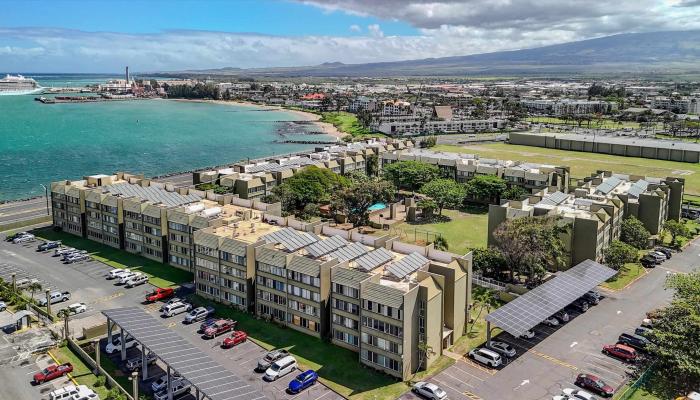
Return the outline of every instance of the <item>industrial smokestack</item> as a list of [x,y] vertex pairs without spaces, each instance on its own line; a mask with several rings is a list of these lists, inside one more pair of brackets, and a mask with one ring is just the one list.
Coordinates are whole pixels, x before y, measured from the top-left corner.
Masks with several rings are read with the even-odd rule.
[[129,82],[129,68],[130,67],[126,66],[126,71],[125,73],[127,85]]

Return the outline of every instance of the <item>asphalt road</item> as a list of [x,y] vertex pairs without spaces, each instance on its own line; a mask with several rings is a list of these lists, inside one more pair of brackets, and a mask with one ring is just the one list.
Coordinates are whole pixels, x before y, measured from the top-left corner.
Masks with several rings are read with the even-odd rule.
[[[9,281],[11,273],[16,273],[18,278],[37,278],[51,290],[69,290],[72,295],[69,302],[54,304],[54,311],[76,302],[85,302],[88,306],[88,312],[71,317],[71,331],[75,334],[79,332],[76,326],[83,326],[88,321],[104,321],[100,315],[100,310],[138,305],[148,312],[158,316],[161,303],[142,305],[143,294],[154,289],[149,284],[130,289],[115,284],[114,280],[105,279],[111,267],[100,262],[90,261],[65,265],[56,257],[52,257],[53,251],[42,253],[35,251],[39,241],[21,245],[9,243],[3,240],[0,244],[0,277]],[[292,373],[270,384],[262,380],[262,374],[253,371],[254,366],[266,351],[261,347],[251,341],[227,350],[220,349],[220,343],[225,336],[212,340],[204,340],[196,331],[199,324],[191,325],[183,325],[184,314],[170,318],[159,318],[163,325],[176,332],[217,361],[225,368],[260,389],[271,399],[302,399],[327,400],[343,398],[320,383],[298,395],[292,395],[285,392],[286,387],[297,373]],[[0,366],[0,382],[17,382],[24,386],[16,371],[6,366]],[[36,392],[29,388],[20,387],[9,399],[18,400],[37,400]],[[149,380],[141,385],[144,389],[149,388],[151,382],[164,372],[158,366],[154,366]],[[139,355],[138,349],[129,349],[128,357]],[[5,393],[0,389],[0,400],[5,400]],[[35,367],[27,368],[34,372],[40,367],[33,363]]]
[[32,199],[0,204],[0,225],[2,225],[18,221],[30,219],[45,216],[51,214],[47,214],[46,201],[46,197],[40,197]]
[[[578,373],[591,373],[599,376],[612,386],[619,389],[628,379],[628,366],[621,362],[601,354],[602,345],[615,343],[620,333],[634,331],[648,311],[667,304],[673,293],[664,289],[663,284],[668,274],[689,272],[700,265],[700,239],[696,239],[684,252],[674,254],[672,258],[654,269],[648,270],[648,274],[623,290],[616,292],[600,291],[607,297],[584,314],[577,315],[569,322],[556,328],[540,325],[535,330],[537,336],[530,340],[516,339],[505,333],[496,338],[516,346],[519,355],[505,367],[495,370],[481,366],[466,358],[460,359],[452,366],[428,380],[444,388],[450,399],[495,400],[535,400],[550,399],[566,388],[575,388],[573,383]],[[415,395],[408,393],[401,399],[415,399]]]

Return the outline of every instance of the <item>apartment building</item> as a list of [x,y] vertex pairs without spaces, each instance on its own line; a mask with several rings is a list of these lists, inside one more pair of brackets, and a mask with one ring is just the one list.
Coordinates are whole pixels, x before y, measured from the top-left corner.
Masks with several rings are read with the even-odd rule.
[[436,120],[427,120],[416,117],[411,118],[395,119],[379,119],[372,123],[372,129],[385,134],[395,136],[414,136],[422,134],[459,133],[469,133],[489,131],[495,131],[506,128],[506,121],[501,119],[490,119],[478,120],[462,119],[444,120],[440,119]]
[[193,233],[200,229],[228,224],[233,220],[251,218],[253,210],[262,210],[278,216],[281,212],[280,204],[270,204],[184,188],[176,190],[170,185],[153,182],[136,175],[118,173],[114,175],[99,175],[89,176],[82,180],[55,182],[51,184],[51,198],[55,207],[54,225],[69,233],[86,238],[186,270],[193,270],[194,262]]
[[[408,245],[397,241],[395,237],[377,237],[336,229],[324,223],[307,223],[263,213],[250,219],[225,226],[204,228],[195,233],[197,293],[214,300],[244,308],[263,318],[319,338],[329,338],[335,344],[358,352],[358,362],[402,379],[407,379],[414,372],[429,365],[447,347],[464,333],[468,300],[471,295],[471,255],[460,256],[423,246]],[[422,354],[417,343],[428,343],[436,353]]]
[[569,193],[545,189],[521,201],[511,201],[489,207],[488,228],[488,245],[495,244],[493,233],[501,223],[510,219],[528,216],[558,216],[562,224],[570,225],[569,233],[561,236],[568,254],[568,265],[572,266],[587,259],[602,261],[604,251],[613,240],[619,239],[622,220],[633,216],[639,219],[653,235],[658,234],[667,219],[679,219],[684,183],[682,178],[657,178],[616,174],[609,171],[600,171],[590,177],[573,184]]
[[700,98],[694,97],[669,97],[657,96],[652,99],[650,104],[652,108],[666,110],[678,114],[700,114]]
[[555,190],[568,191],[569,177],[569,167],[530,163],[507,160],[483,159],[477,155],[434,151],[425,149],[412,148],[401,151],[385,152],[380,155],[380,164],[382,168],[387,165],[395,162],[413,160],[438,166],[444,176],[448,176],[461,183],[465,183],[477,175],[493,175],[504,179],[510,185],[519,186],[530,192],[535,192],[547,188]]
[[563,99],[559,100],[544,99],[526,99],[519,102],[528,112],[541,114],[564,115],[605,114],[615,112],[618,108],[618,104],[614,102],[590,100]]

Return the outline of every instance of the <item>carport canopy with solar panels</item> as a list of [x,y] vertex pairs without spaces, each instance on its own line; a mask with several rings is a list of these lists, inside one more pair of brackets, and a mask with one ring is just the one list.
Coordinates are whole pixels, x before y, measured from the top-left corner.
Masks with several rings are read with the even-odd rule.
[[[191,383],[196,399],[223,400],[248,400],[267,399],[267,397],[184,339],[175,332],[167,328],[154,317],[138,307],[128,307],[101,311],[107,319],[108,342],[112,344],[112,329],[115,325],[120,329],[121,337],[129,336],[134,338],[141,348],[142,365],[146,365],[146,358],[148,353],[154,353],[158,359],[166,365],[166,372],[170,378],[175,373]],[[168,379],[167,384],[168,399],[173,400],[172,379]],[[127,357],[123,339],[122,341],[121,356],[123,360]],[[148,379],[148,368],[142,368],[142,380]]]
[[487,344],[491,339],[491,323],[507,332],[515,337],[519,337],[533,328],[537,325],[564,308],[600,284],[616,274],[614,270],[591,260],[586,260],[569,269],[560,273],[555,277],[487,315]]

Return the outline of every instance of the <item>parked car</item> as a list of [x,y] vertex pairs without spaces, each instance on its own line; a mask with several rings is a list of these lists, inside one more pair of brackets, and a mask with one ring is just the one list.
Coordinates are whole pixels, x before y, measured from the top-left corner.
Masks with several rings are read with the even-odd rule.
[[215,323],[208,327],[204,330],[203,335],[206,338],[213,338],[220,335],[234,330],[238,322],[228,319],[218,319]]
[[6,236],[5,241],[10,242],[17,238],[28,234],[28,232],[17,232]]
[[494,368],[498,367],[502,364],[502,360],[501,356],[497,353],[491,350],[484,348],[480,348],[476,349],[472,349],[467,355],[474,360],[479,362],[485,365],[490,366]]
[[174,295],[174,289],[170,288],[158,288],[145,296],[145,302],[153,302],[170,298]]
[[207,328],[211,326],[218,321],[218,318],[207,318],[206,320],[201,323],[199,327],[197,332],[199,333],[203,333]]
[[[173,380],[173,384],[171,386],[173,398],[182,396],[190,391],[191,385],[187,380],[182,379],[178,381]],[[154,394],[154,400],[164,400],[168,399],[167,387]]]
[[247,341],[247,334],[243,331],[234,331],[230,336],[225,338],[222,343],[221,347],[227,349],[235,346],[246,341]]
[[563,390],[563,393],[571,399],[579,400],[596,400],[596,397],[592,394],[586,391],[578,389],[567,388]]
[[685,396],[679,397],[675,399],[677,400],[700,400],[700,393],[693,391],[691,392],[690,392]]
[[16,280],[15,284],[17,289],[22,289],[36,283],[40,283],[39,279],[34,278],[30,279],[28,278],[24,278],[22,279]]
[[131,270],[127,269],[116,268],[109,271],[106,279],[110,280],[111,279],[117,279],[123,273],[127,273]]
[[71,363],[66,363],[58,365],[51,365],[47,367],[41,371],[33,375],[33,380],[35,384],[41,384],[50,381],[59,377],[64,376],[73,371],[73,367]]
[[197,307],[188,313],[185,317],[184,322],[188,324],[200,321],[205,319],[210,316],[214,314],[215,310],[213,307]]
[[264,379],[268,381],[274,381],[296,370],[297,364],[296,359],[292,356],[287,356],[272,363],[272,365],[265,371]]
[[[142,367],[142,355],[130,359],[126,361],[125,368],[129,371],[134,371]],[[146,358],[147,358],[147,364],[150,365],[156,362],[157,358],[155,353],[149,353]]]
[[535,333],[533,330],[529,330],[521,335],[519,337],[523,339],[531,339],[535,337]]
[[4,301],[0,301],[0,312],[5,311],[7,309],[7,305]]
[[626,345],[638,350],[644,351],[650,343],[648,339],[642,336],[634,334],[622,333],[618,338],[618,344]]
[[167,306],[177,303],[184,302],[186,301],[178,297],[172,297],[160,307],[160,311],[162,312]]
[[261,372],[267,370],[274,362],[286,357],[290,355],[286,349],[278,349],[267,352],[264,357],[259,360],[256,366],[256,370]]
[[575,384],[580,387],[587,390],[604,397],[612,397],[614,393],[614,388],[606,384],[603,380],[596,376],[591,374],[579,374],[576,379]]
[[128,272],[121,273],[117,279],[117,283],[115,284],[123,285],[132,277],[134,277],[140,275],[140,272],[130,271]]
[[692,209],[682,209],[681,213],[681,217],[689,219],[694,220],[698,219],[700,216],[700,211]]
[[570,316],[569,315],[565,310],[562,310],[554,314],[554,317],[558,319],[561,323],[565,323],[569,321],[570,320]]
[[590,305],[587,301],[582,298],[579,298],[570,304],[570,307],[581,312],[585,312],[589,309]]
[[487,348],[496,352],[506,357],[512,358],[512,357],[516,356],[517,352],[515,348],[507,343],[499,341],[489,341],[486,346]]
[[61,388],[55,390],[49,393],[49,400],[67,400],[72,399],[74,395],[78,395],[78,388],[74,385],[68,385]]
[[543,321],[543,323],[551,327],[555,327],[559,325],[559,320],[553,316],[551,316],[549,317]]
[[125,287],[128,288],[132,288],[139,285],[147,283],[149,279],[145,274],[139,274],[129,278],[125,283]]
[[79,314],[87,311],[87,305],[84,303],[75,303],[68,305],[68,307],[67,308],[71,314]]
[[87,255],[87,251],[83,250],[73,249],[73,250],[69,252],[63,253],[61,257],[62,261],[66,262],[69,258],[79,255]]
[[42,252],[58,248],[62,245],[60,241],[48,241],[38,245],[37,250],[38,251]]
[[638,335],[646,338],[649,339],[649,335],[653,332],[653,329],[641,326],[635,329],[635,335]]
[[[112,354],[116,352],[121,350],[121,337],[122,336],[118,335],[113,338],[112,342],[107,344],[105,350],[106,354]],[[131,336],[127,336],[125,343],[125,348],[128,349],[136,345],[137,343],[135,339]]]
[[640,262],[644,268],[655,268],[658,262],[657,262],[656,258],[649,255],[646,255],[640,259]]
[[164,317],[171,317],[183,313],[190,311],[192,309],[192,305],[188,303],[181,302],[177,302],[169,305],[164,308],[161,315]]
[[[55,304],[55,303],[68,301],[71,297],[70,292],[66,291],[62,292],[56,291],[49,294],[49,299],[51,304]],[[47,301],[46,297],[38,298],[37,302],[40,306],[44,307],[47,305]]]
[[35,236],[32,234],[27,233],[25,234],[20,236],[13,239],[12,242],[15,244],[20,244],[27,243],[31,242],[35,240]]
[[621,344],[616,344],[612,345],[604,345],[602,350],[603,354],[609,355],[627,362],[632,362],[636,361],[637,357],[637,352],[631,347]]
[[648,253],[647,252],[647,256],[654,258],[656,260],[657,264],[659,264],[666,260],[666,256],[662,253],[656,252],[657,251],[652,251]]
[[447,393],[436,385],[431,383],[420,381],[413,385],[412,390],[413,392],[421,397],[432,400],[442,400],[447,398]]
[[85,252],[81,252],[79,253],[75,253],[71,254],[66,258],[65,263],[68,264],[78,262],[85,261],[90,259],[90,256]]
[[656,253],[657,252],[663,253],[666,257],[668,259],[672,258],[672,254],[673,254],[672,250],[668,248],[660,246],[657,246],[655,249]]
[[69,247],[61,247],[56,249],[55,248],[53,256],[55,257],[62,256],[65,254],[77,251],[75,248]]
[[298,375],[289,383],[288,387],[288,391],[292,394],[296,394],[309,387],[314,385],[318,381],[318,376],[316,372],[312,370],[308,370]]
[[[164,389],[167,389],[168,375],[164,374],[152,383],[151,386],[152,390],[154,393],[160,391]],[[173,378],[173,386],[177,385],[177,382],[182,380],[185,379],[178,375],[173,375],[172,380]]]
[[601,296],[598,292],[594,291],[589,291],[582,296],[583,299],[589,303],[589,305],[598,305],[602,297]]

